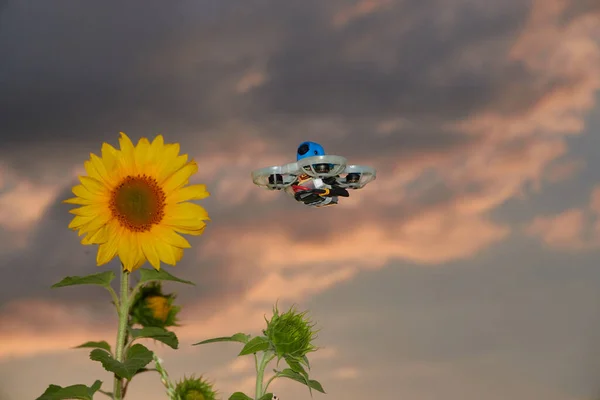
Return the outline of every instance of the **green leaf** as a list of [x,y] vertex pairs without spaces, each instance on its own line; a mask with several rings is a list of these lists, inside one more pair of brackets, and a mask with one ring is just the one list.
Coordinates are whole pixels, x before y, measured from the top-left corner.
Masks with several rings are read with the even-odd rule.
[[273,394],[272,393],[268,393],[264,395],[258,400],[272,400],[273,396]]
[[238,356],[246,355],[255,353],[260,351],[264,351],[269,348],[270,344],[267,338],[260,336],[254,338],[247,343],[241,351]]
[[163,269],[158,270],[152,269],[142,268],[138,271],[140,271],[140,280],[138,284],[140,284],[151,281],[173,281],[192,285],[196,286],[193,282],[181,279],[174,276],[170,274]]
[[91,387],[81,384],[74,385],[66,387],[62,387],[57,385],[50,385],[42,395],[35,400],[69,400],[73,399],[82,400],[93,400],[93,396],[100,388],[103,382],[98,380],[97,379]]
[[235,392],[230,396],[228,400],[253,400],[252,398],[241,392]]
[[97,285],[109,288],[111,282],[116,276],[113,271],[107,271],[100,273],[91,275],[83,276],[69,276],[65,278],[58,283],[51,286],[52,288],[56,288],[77,285]]
[[314,389],[320,392],[326,394],[321,384],[317,381],[308,379],[302,375],[296,372],[291,369],[285,369],[277,374],[280,377],[285,377],[296,381],[306,385],[309,389]]
[[157,327],[145,327],[141,329],[131,329],[132,337],[136,339],[141,338],[150,338],[161,342],[165,344],[174,349],[177,349],[179,344],[177,336],[173,333],[163,328]]
[[116,360],[109,354],[102,350],[97,349],[92,351],[90,354],[90,359],[101,362],[103,367],[108,371],[114,373],[118,376],[125,379],[130,380],[139,370],[143,368],[152,361],[153,353],[144,346],[140,344],[134,344],[127,352],[124,363]]
[[245,344],[248,343],[249,339],[250,339],[250,335],[242,333],[237,333],[230,337],[220,337],[206,340],[193,344],[193,346],[198,345],[219,342],[240,342]]
[[98,380],[96,380],[89,389],[93,391],[93,393],[94,393],[101,389],[102,381]]
[[80,348],[97,348],[105,350],[110,353],[111,353],[111,346],[105,341],[96,342],[92,341],[90,341],[85,343],[78,346],[74,347],[75,349]]
[[284,358],[286,362],[294,372],[296,372],[302,375],[307,378],[308,374],[302,366],[300,362],[297,358],[290,356],[284,356]]

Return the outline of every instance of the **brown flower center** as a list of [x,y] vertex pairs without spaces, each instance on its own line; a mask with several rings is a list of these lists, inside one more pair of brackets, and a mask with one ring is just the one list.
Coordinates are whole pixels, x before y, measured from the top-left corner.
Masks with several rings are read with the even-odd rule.
[[139,175],[135,176],[129,176],[122,181],[113,191],[111,195],[110,206],[113,217],[117,219],[122,227],[134,232],[141,232],[150,230],[152,225],[160,223],[164,216],[164,212],[166,197],[164,192],[155,179],[146,175]]

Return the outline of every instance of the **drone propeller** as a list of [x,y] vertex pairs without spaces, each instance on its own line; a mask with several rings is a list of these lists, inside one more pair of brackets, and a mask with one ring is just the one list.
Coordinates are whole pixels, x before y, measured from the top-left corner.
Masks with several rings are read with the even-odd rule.
[[347,159],[343,157],[334,155],[322,155],[320,156],[316,156],[304,158],[297,162],[299,170],[314,178],[324,178],[337,176],[343,172],[346,167]]
[[280,190],[288,187],[295,182],[297,175],[300,174],[297,163],[292,163],[281,166],[274,166],[262,168],[254,171],[251,174],[253,182],[258,186],[271,190]]
[[340,178],[337,185],[343,188],[356,189],[360,189],[367,185],[370,182],[376,179],[376,170],[372,167],[356,165],[348,165],[342,174],[340,174]]

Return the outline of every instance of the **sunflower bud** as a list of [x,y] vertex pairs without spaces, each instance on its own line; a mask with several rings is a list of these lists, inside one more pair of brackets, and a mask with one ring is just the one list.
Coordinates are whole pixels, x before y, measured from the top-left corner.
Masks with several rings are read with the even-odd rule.
[[170,326],[176,326],[176,315],[180,311],[180,307],[172,305],[175,298],[174,294],[166,295],[162,293],[162,288],[160,283],[152,283],[141,287],[134,300],[130,312],[132,319],[131,324],[139,324],[145,327],[157,327],[164,328]]
[[202,378],[195,378],[193,377],[185,378],[177,384],[175,391],[178,396],[181,400],[216,400],[216,393],[213,389],[212,384],[209,383]]
[[276,305],[274,308],[274,314],[271,320],[267,322],[267,328],[264,332],[265,336],[269,339],[273,346],[275,353],[279,359],[291,357],[296,359],[300,359],[308,353],[317,350],[312,342],[316,337],[316,333],[313,329],[314,325],[306,317],[307,312],[298,313],[293,306],[289,311],[280,315]]

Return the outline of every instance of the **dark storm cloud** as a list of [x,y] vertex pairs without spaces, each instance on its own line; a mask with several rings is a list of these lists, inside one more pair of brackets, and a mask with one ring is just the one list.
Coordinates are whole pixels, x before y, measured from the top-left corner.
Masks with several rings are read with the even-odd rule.
[[[289,19],[290,25],[285,34],[286,46],[282,46],[270,59],[268,65],[269,83],[248,94],[271,112],[306,116],[317,115],[385,117],[403,116],[442,120],[462,117],[492,104],[505,85],[515,79],[525,81],[533,77],[517,64],[506,70],[505,54],[528,16],[529,2],[505,2],[504,8],[493,4],[489,9],[464,5],[452,10],[454,20],[450,23],[444,21],[452,5],[448,1],[430,0],[417,2],[397,2],[383,12],[376,12],[339,29],[309,8]],[[475,45],[481,46],[470,51],[483,64],[477,68],[456,64],[465,50]],[[447,69],[438,76],[432,72],[437,69]],[[536,97],[544,94],[532,93]]]
[[[395,132],[381,143],[385,149],[401,148],[408,152],[430,151],[431,146],[448,150],[466,140],[440,131],[439,123],[469,114],[502,98],[502,88],[512,81],[519,87],[531,77],[517,65],[508,71],[502,57],[526,18],[529,4],[511,1],[489,13],[485,8],[461,6],[454,19],[441,30],[439,13],[431,11],[453,6],[444,1],[398,2],[391,9],[367,15],[339,29],[333,26],[333,17],[347,2],[326,3],[311,1],[299,3],[255,0],[251,2],[184,2],[167,6],[156,0],[140,6],[130,4],[112,8],[104,3],[85,4],[69,1],[43,3],[9,2],[2,16],[0,50],[3,60],[0,70],[0,104],[6,116],[0,126],[3,143],[0,157],[33,179],[59,174],[62,168],[80,160],[79,152],[97,151],[98,143],[105,140],[115,143],[118,130],[149,135],[160,132],[199,149],[209,140],[224,141],[218,134],[225,123],[233,118],[253,124],[261,133],[288,147],[310,135],[325,138],[329,133],[313,127],[294,135],[292,127],[316,116],[341,119],[363,129],[351,129],[342,150],[351,152],[352,143],[367,140],[382,118],[402,116],[431,125],[428,133]],[[267,83],[243,96],[236,94],[234,85],[248,69],[266,63]],[[474,69],[456,62],[462,48],[489,41],[482,49],[474,51],[484,64]],[[360,152],[376,153],[369,146]],[[533,100],[544,93],[532,93]],[[435,67],[442,72],[432,76]]]
[[565,9],[562,14],[563,22],[567,23],[578,17],[585,15],[600,15],[600,3],[596,0],[579,0],[575,1],[572,1],[567,4]]
[[[38,171],[52,164],[58,169],[79,160],[74,151],[95,151],[100,141],[107,140],[114,144],[119,130],[149,135],[160,132],[169,133],[171,138],[181,139],[181,131],[197,131],[214,125],[233,104],[227,105],[219,96],[220,88],[245,68],[247,40],[235,36],[246,26],[240,23],[232,32],[231,22],[238,20],[234,15],[229,23],[215,25],[216,18],[227,11],[214,2],[183,2],[173,5],[155,1],[111,7],[104,3],[84,4],[70,0],[50,3],[11,2],[4,11],[1,23],[0,54],[3,61],[0,66],[0,104],[3,116],[0,129],[2,159],[35,179]],[[202,141],[203,137],[195,137],[193,142]]]

